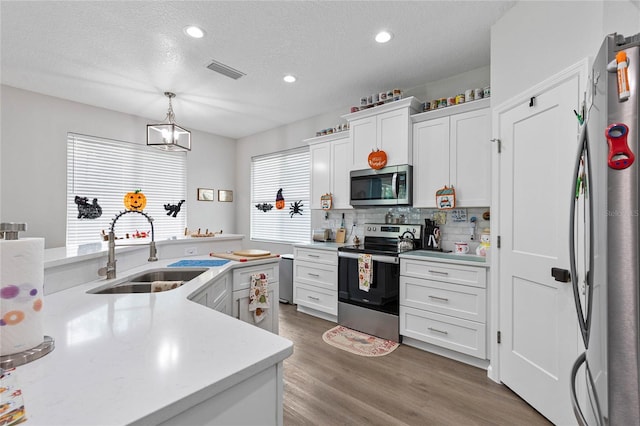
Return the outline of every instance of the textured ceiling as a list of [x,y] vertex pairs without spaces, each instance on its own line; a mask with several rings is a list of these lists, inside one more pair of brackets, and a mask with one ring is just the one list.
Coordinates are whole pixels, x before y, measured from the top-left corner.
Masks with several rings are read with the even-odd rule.
[[[346,106],[357,105],[362,95],[396,87],[406,89],[489,64],[490,28],[515,2],[489,1],[193,1],[4,1],[0,2],[1,34],[1,80],[3,84],[160,121],[164,119],[168,103],[162,92],[175,91],[174,108],[177,123],[189,129],[197,129],[233,138],[239,138]],[[230,79],[206,68],[212,58],[247,74],[239,80]],[[188,24],[198,25],[207,31],[205,38],[194,41],[182,32]],[[375,44],[373,37],[380,29],[388,29],[396,36],[386,45]],[[299,77],[295,84],[284,83],[282,77],[289,72]]]

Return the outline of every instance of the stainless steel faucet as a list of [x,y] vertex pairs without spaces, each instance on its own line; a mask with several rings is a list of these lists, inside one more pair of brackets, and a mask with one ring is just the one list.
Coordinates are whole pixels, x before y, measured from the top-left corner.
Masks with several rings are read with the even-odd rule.
[[[110,230],[108,236],[108,259],[106,267],[102,268],[98,271],[99,275],[106,275],[106,279],[112,279],[116,278],[115,237],[114,229],[116,221],[122,216],[129,213],[138,213],[147,218],[151,226],[151,236],[152,240],[149,244],[150,249],[149,262],[158,261],[155,241],[153,219],[145,213],[141,211],[127,210],[117,214],[111,223]],[[119,246],[129,246],[138,245],[140,244],[119,244]]]

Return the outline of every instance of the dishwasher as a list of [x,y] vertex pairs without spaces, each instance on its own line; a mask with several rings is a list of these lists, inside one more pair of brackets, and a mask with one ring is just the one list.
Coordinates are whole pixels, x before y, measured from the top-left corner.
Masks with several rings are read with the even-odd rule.
[[284,254],[280,256],[279,267],[279,302],[293,304],[293,264],[294,256],[291,254]]

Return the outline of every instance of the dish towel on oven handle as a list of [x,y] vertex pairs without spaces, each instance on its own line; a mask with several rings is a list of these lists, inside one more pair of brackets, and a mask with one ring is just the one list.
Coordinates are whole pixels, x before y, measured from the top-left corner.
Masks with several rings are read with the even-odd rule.
[[372,257],[370,254],[362,253],[358,255],[358,267],[359,285],[359,289],[368,293],[373,279],[372,261]]
[[257,323],[261,322],[266,316],[266,311],[270,306],[268,292],[268,279],[264,273],[251,274],[251,282],[249,298],[249,311],[253,312],[254,320]]

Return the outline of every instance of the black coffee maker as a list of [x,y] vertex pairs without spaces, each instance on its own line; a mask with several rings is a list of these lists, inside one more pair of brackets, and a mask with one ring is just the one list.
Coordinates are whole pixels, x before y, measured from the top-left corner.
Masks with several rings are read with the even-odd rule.
[[424,249],[426,250],[443,251],[440,247],[440,232],[439,228],[433,220],[429,219],[425,219],[425,225],[423,229],[423,236],[422,240]]

